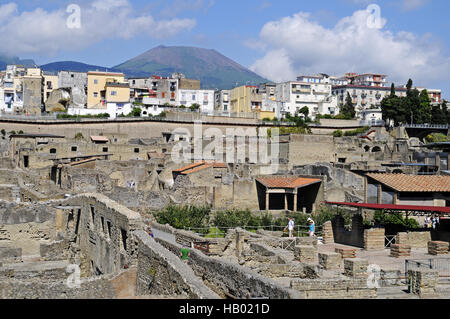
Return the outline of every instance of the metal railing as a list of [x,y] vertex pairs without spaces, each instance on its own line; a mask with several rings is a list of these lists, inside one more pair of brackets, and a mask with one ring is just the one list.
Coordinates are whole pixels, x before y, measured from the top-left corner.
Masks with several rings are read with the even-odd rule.
[[409,259],[405,260],[405,274],[407,274],[409,270],[416,270],[427,269],[434,270],[438,271],[440,277],[450,277],[450,257],[446,258],[441,258],[419,259]]
[[[183,230],[190,231],[201,237],[218,238],[223,238],[229,229],[233,229],[240,228],[247,231],[251,231],[256,232],[257,230],[276,231],[283,231],[286,226],[271,225],[269,226],[246,226],[226,227],[222,227],[214,226],[197,228],[189,227],[184,227]],[[301,226],[297,225],[299,226],[295,226],[294,233],[294,237],[307,237],[302,235],[308,235],[308,226]],[[316,236],[320,237],[322,233],[322,226],[316,226],[315,231]]]
[[387,248],[391,247],[392,244],[395,244],[397,235],[386,235],[385,238],[385,248]]

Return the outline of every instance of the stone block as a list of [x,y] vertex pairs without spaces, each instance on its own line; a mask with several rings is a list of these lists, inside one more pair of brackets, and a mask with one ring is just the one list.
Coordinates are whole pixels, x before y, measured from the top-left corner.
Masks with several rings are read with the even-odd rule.
[[21,262],[22,260],[22,248],[21,248],[20,248],[0,247],[0,259],[4,262]]
[[393,244],[391,245],[390,256],[393,257],[397,258],[404,257],[409,257],[411,254],[411,246],[402,244]]
[[342,259],[341,255],[337,253],[328,252],[326,253],[319,253],[319,264],[325,268],[326,270],[335,269],[339,268],[341,263]]
[[350,259],[344,259],[344,274],[347,276],[355,278],[367,278],[368,260],[366,259],[356,258],[352,258]]
[[334,235],[331,221],[328,221],[323,224],[322,231],[323,243],[325,244],[329,244],[334,243]]
[[428,253],[431,255],[444,255],[449,253],[449,242],[437,241],[432,241],[428,242]]
[[356,258],[356,249],[342,248],[335,248],[335,252],[340,254],[343,259],[348,258]]
[[318,243],[318,242],[317,238],[313,237],[301,237],[297,239],[297,245],[304,246],[308,246],[308,245],[312,246],[317,247]]
[[433,297],[437,295],[436,288],[438,284],[438,272],[433,270],[427,270],[409,270],[407,275],[409,283],[409,292],[415,294],[420,296],[418,297],[424,298]]
[[301,262],[304,262],[309,263],[314,262],[316,253],[316,248],[313,246],[304,246],[296,245],[294,249],[294,253],[295,259]]
[[371,228],[373,229],[368,229],[364,230],[364,249],[367,250],[384,250],[385,246],[385,229],[383,228]]

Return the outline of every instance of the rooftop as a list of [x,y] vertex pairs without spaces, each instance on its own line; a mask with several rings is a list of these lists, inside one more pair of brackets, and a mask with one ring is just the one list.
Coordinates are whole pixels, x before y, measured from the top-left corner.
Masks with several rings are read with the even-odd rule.
[[173,172],[183,174],[181,175],[186,175],[200,171],[204,169],[212,167],[215,168],[227,168],[227,164],[220,162],[211,162],[201,161],[203,162],[198,162],[181,168],[176,170],[173,170]]
[[371,173],[366,175],[386,186],[399,192],[450,192],[450,176],[424,175],[389,174],[375,173]]
[[291,176],[292,177],[280,176],[265,176],[267,177],[262,177],[255,179],[260,183],[269,188],[286,188],[293,189],[301,187],[307,186],[318,183],[322,181],[319,179],[306,178]]

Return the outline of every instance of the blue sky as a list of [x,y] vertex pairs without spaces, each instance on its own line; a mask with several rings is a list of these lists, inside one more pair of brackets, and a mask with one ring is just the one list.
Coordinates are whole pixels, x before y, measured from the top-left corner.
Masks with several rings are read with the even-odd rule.
[[[94,0],[28,0],[24,1],[0,0],[0,31],[3,41],[0,53],[12,54],[24,58],[33,58],[39,64],[55,61],[70,60],[110,67],[121,63],[158,45],[178,45],[195,46],[214,49],[239,63],[272,80],[279,81],[291,79],[296,75],[323,72],[341,76],[345,71],[360,72],[377,72],[387,74],[390,80],[400,85],[411,76],[417,85],[439,88],[445,92],[450,86],[450,32],[450,1],[442,0],[337,0],[329,1],[277,0],[164,0]],[[80,7],[81,29],[69,29],[65,24],[71,13],[65,12],[69,4],[75,4]],[[380,23],[378,28],[366,28],[366,20],[374,15],[365,11],[370,4],[376,4],[381,10]]]

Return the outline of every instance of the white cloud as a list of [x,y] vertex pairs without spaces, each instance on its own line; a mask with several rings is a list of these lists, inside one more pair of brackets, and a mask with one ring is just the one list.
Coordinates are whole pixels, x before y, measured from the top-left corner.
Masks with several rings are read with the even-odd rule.
[[410,11],[415,10],[425,5],[430,1],[428,0],[402,0],[401,5],[402,9],[406,11]]
[[429,36],[419,37],[409,32],[400,32],[396,33],[383,29],[386,24],[386,20],[382,18],[380,25],[382,29],[370,28],[368,22],[369,14],[366,10],[357,11],[351,16],[343,18],[332,28],[327,28],[312,20],[310,14],[301,12],[266,24],[261,30],[259,41],[267,45],[265,56],[255,62],[250,68],[255,72],[274,81],[294,80],[297,74],[313,74],[321,72],[337,75],[342,75],[347,72],[366,72],[383,73],[389,75],[389,80],[400,84],[405,83],[410,76],[416,82],[432,82],[445,78],[450,71],[450,59],[444,55],[436,44],[430,45]]
[[117,38],[128,39],[140,34],[144,34],[150,37],[159,39],[173,36],[181,32],[192,29],[196,24],[195,19],[179,19],[175,18],[156,21],[151,15],[138,13],[128,0],[97,0],[88,5],[81,7],[81,28],[69,28],[67,23],[69,16],[74,13],[67,13],[64,9],[49,11],[39,8],[32,11],[18,12],[15,2],[0,6],[0,33],[2,40],[2,45],[0,49],[3,53],[15,55],[28,54],[42,54],[53,55],[62,50],[75,50],[84,48],[104,40]]

